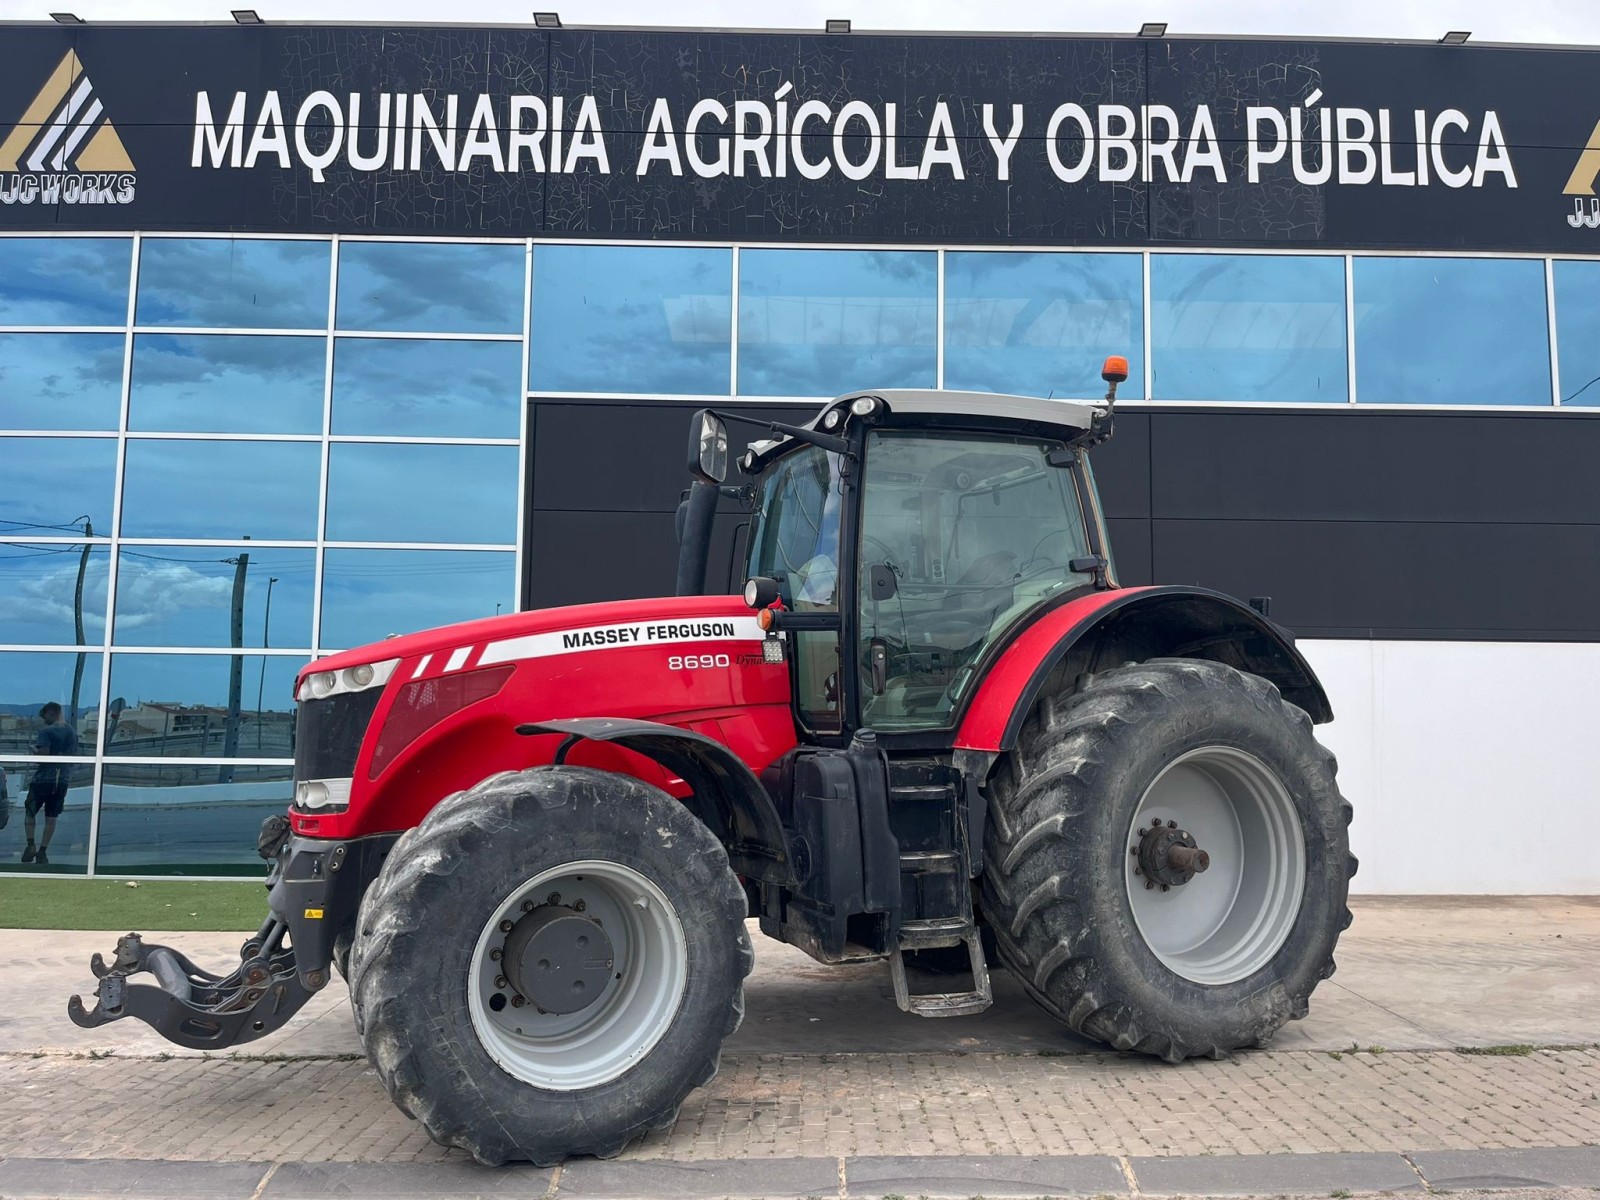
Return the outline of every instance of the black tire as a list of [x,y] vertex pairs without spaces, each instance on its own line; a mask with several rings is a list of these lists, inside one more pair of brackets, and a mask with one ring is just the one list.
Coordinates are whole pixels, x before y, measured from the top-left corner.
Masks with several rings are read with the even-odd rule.
[[[556,766],[500,774],[445,800],[396,844],[362,904],[350,965],[352,1001],[369,1059],[394,1102],[441,1144],[462,1148],[488,1166],[522,1158],[547,1167],[574,1155],[614,1156],[636,1138],[671,1123],[685,1097],[716,1074],[722,1042],[743,1020],[743,980],[754,964],[745,924],[747,899],[721,845],[693,815],[664,792],[629,777],[587,768]],[[686,945],[686,981],[671,1025],[644,1057],[615,1078],[580,1091],[539,1088],[507,1072],[485,1049],[468,1006],[474,950],[487,923],[520,886],[548,868],[587,860],[614,862],[647,877],[672,902]]]
[[[1353,811],[1337,790],[1335,757],[1314,739],[1311,719],[1265,680],[1207,660],[1150,660],[1075,681],[1064,677],[1049,679],[1012,752],[1001,759],[990,779],[991,816],[985,843],[984,908],[995,930],[998,953],[1038,1004],[1079,1033],[1122,1050],[1138,1050],[1173,1062],[1265,1043],[1285,1022],[1305,1016],[1311,991],[1334,972],[1334,945],[1351,918],[1345,901],[1357,861],[1349,853],[1347,828]],[[1249,754],[1282,784],[1299,823],[1304,849],[1304,887],[1291,926],[1271,959],[1242,979],[1200,984],[1168,967],[1139,931],[1130,897],[1129,836],[1151,784],[1178,758],[1210,747]]]

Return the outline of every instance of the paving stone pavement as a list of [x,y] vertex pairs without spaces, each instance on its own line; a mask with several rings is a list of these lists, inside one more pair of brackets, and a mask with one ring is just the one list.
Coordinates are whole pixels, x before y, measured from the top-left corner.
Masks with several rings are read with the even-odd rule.
[[[1138,1157],[1451,1150],[1600,1145],[1600,1048],[1502,1057],[1440,1052],[1252,1052],[1223,1062],[1195,1061],[1179,1067],[1125,1055],[967,1055],[729,1056],[713,1083],[691,1095],[674,1126],[651,1135],[623,1155],[628,1160],[784,1159],[798,1156],[1091,1155]],[[334,1060],[92,1058],[0,1055],[0,1150],[15,1157],[268,1161],[432,1162],[451,1157],[390,1103],[364,1061]]]

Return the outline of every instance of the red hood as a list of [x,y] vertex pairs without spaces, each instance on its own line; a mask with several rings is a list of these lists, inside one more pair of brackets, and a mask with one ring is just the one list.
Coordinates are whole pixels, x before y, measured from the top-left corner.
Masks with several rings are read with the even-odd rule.
[[454,647],[576,627],[694,616],[750,616],[750,611],[739,595],[713,596],[659,597],[558,607],[479,619],[398,636],[333,654],[303,667],[297,676],[296,689],[305,674],[437,652]]

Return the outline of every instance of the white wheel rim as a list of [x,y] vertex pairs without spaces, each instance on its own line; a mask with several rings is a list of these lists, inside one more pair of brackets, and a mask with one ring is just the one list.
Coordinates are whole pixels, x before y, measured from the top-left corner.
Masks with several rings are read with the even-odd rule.
[[[1254,756],[1232,747],[1212,746],[1189,751],[1169,764],[1148,787],[1128,827],[1121,851],[1132,917],[1147,946],[1165,966],[1188,981],[1220,986],[1248,977],[1270,962],[1288,939],[1300,911],[1307,877],[1303,828],[1288,791],[1274,773]],[[1210,857],[1210,867],[1185,883],[1154,887],[1132,851],[1140,845],[1140,831],[1154,821],[1186,831]]]
[[[584,860],[549,868],[514,889],[487,920],[476,944],[469,967],[468,996],[471,1019],[481,1045],[503,1070],[526,1083],[551,1090],[572,1091],[595,1087],[620,1077],[645,1057],[666,1033],[681,1004],[687,980],[687,945],[680,918],[660,887],[640,872],[616,862]],[[503,967],[492,954],[506,944],[502,924],[525,916],[525,902],[537,907],[547,903],[551,893],[559,893],[561,905],[571,907],[581,900],[585,915],[599,922],[614,953],[613,978],[589,1006],[569,1014],[541,1013],[509,985],[497,985]]]

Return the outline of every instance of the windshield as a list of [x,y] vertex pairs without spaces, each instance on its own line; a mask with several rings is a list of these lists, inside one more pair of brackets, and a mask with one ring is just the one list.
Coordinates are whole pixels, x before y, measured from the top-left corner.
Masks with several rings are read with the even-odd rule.
[[837,608],[836,596],[841,499],[838,456],[815,447],[807,447],[778,459],[761,487],[752,532],[749,575],[775,578],[786,608],[813,611]]
[[[748,575],[776,579],[785,608],[799,612],[838,611],[838,577],[842,495],[838,455],[808,446],[781,457],[770,468],[760,487],[753,524]],[[796,713],[806,727],[818,732],[836,732],[842,727],[839,682],[839,633],[835,631],[798,631],[795,636]]]

